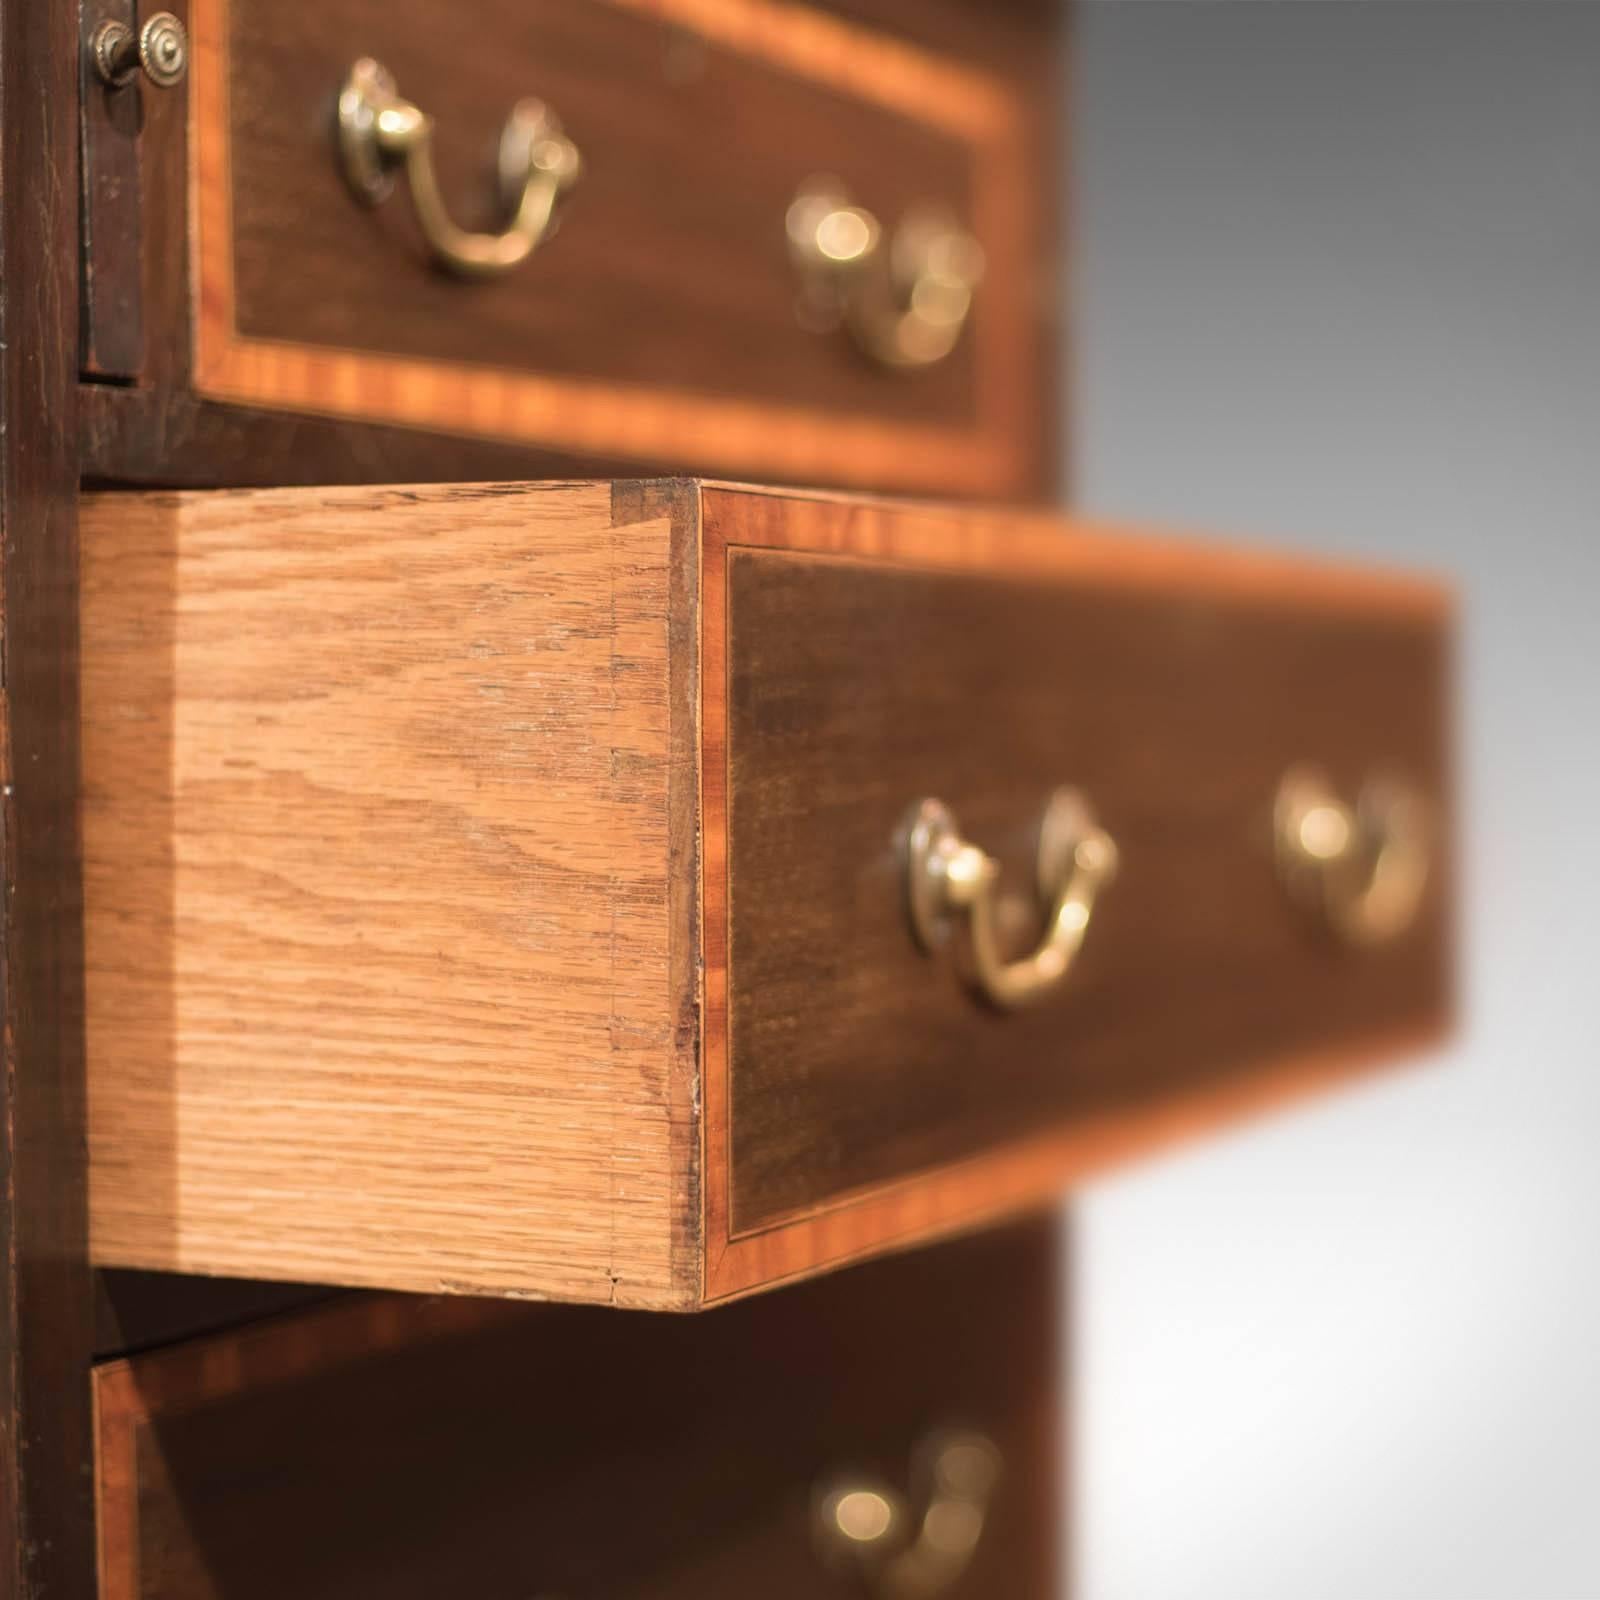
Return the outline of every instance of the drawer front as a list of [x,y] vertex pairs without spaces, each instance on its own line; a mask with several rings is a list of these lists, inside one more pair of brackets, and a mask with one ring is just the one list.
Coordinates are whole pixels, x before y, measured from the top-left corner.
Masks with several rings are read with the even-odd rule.
[[[707,946],[714,966],[726,935],[726,1037],[713,1025],[708,1071],[708,1190],[726,1287],[1001,1197],[1013,1184],[1052,1180],[1309,1084],[1396,1044],[1436,1035],[1449,1009],[1448,638],[1440,593],[1424,586],[1069,530],[1056,540],[924,514],[732,494],[708,504],[706,593],[727,605],[706,658],[706,769],[725,775],[726,861],[707,862]],[[1036,1003],[1006,1010],[983,994],[958,936],[929,953],[908,916],[907,815],[934,796],[996,863],[1003,956],[1020,958],[1043,941],[1036,862],[1046,801],[1063,784],[1080,789],[1118,849],[1118,874],[1098,893],[1067,976]],[[1427,813],[1428,877],[1403,928],[1368,947],[1341,935],[1284,872],[1276,839],[1279,789],[1289,772],[1320,767],[1333,794],[1354,798],[1371,779],[1402,784]]]
[[[1042,484],[1045,428],[1035,281],[1042,281],[1043,192],[1032,173],[1026,89],[993,72],[883,36],[865,25],[767,0],[463,0],[445,30],[427,0],[328,0],[285,31],[273,0],[193,0],[199,297],[195,372],[200,391],[223,399],[517,439],[580,456],[705,467],[800,479],[1022,496]],[[435,266],[403,173],[383,203],[364,206],[345,179],[334,135],[333,102],[355,61],[379,59],[403,96],[433,118],[430,153],[442,202],[463,228],[497,226],[492,160],[508,111],[527,95],[545,101],[580,154],[582,170],[559,204],[557,231],[511,271],[470,283]],[[890,370],[801,299],[785,219],[795,195],[816,175],[831,175],[893,235],[899,220],[934,208],[980,244],[986,267],[966,326],[947,355],[915,370]]]
[[966,1570],[932,1593],[1048,1600],[1055,1592],[1055,1230],[1030,1225],[874,1266],[699,1319],[632,1317],[596,1311],[390,1297],[353,1300],[101,1367],[96,1373],[102,1600],[409,1600],[451,1595],[686,1600],[760,1593],[799,1600],[863,1592],[828,1562],[817,1500],[834,1486],[872,1488],[921,1510],[909,1463],[939,1430],[975,1431],[996,1446],[1002,1466]]

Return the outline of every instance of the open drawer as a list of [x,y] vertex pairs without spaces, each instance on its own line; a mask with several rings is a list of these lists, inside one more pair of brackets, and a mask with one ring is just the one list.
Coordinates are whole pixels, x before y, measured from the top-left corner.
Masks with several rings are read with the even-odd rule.
[[672,481],[88,496],[83,504],[83,744],[93,1251],[101,1264],[675,1308],[718,1301],[1026,1204],[1109,1162],[1318,1086],[1441,1032],[1450,1011],[1449,598],[1431,583],[1002,515]]

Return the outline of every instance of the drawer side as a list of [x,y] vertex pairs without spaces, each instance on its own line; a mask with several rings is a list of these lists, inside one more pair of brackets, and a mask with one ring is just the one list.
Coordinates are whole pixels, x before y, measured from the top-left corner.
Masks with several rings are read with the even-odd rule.
[[671,495],[614,521],[609,485],[85,497],[83,522],[83,739],[92,1241],[99,1263],[230,1275],[655,1305],[680,1303],[692,1289],[688,1110],[693,1069],[671,950],[676,900],[669,890]]

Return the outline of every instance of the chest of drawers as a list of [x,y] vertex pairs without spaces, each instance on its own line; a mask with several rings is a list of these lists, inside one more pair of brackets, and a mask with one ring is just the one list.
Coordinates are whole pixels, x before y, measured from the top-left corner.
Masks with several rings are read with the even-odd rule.
[[4,526],[4,1074],[0,1076],[0,1588],[30,1600],[237,1600],[258,1595],[995,1595],[1040,1600],[1059,1591],[1056,1231],[1034,1215],[1094,1172],[1332,1084],[1441,1036],[1452,1010],[1451,595],[1433,579],[1305,562],[1058,514],[1060,7],[937,0],[469,0],[448,14],[419,4],[0,0],[0,516]]

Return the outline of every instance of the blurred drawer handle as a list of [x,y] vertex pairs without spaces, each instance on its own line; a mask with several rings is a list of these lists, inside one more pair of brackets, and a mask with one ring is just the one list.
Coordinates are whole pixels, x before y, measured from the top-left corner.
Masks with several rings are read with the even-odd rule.
[[926,1503],[919,1521],[908,1500],[889,1487],[868,1480],[842,1479],[824,1486],[816,1497],[815,1529],[822,1558],[831,1567],[849,1574],[882,1600],[923,1600],[948,1593],[970,1565],[981,1540],[992,1493],[1000,1475],[1001,1458],[997,1447],[981,1433],[947,1432],[929,1437],[918,1449],[913,1465],[913,1492]]
[[1322,771],[1304,766],[1289,770],[1279,786],[1275,809],[1276,853],[1280,879],[1292,899],[1325,922],[1341,938],[1352,945],[1382,944],[1402,934],[1414,921],[1428,877],[1432,845],[1431,821],[1426,803],[1411,786],[1392,780],[1371,780],[1364,785],[1354,808],[1338,797]]
[[965,921],[971,983],[994,1005],[1008,1010],[1043,998],[1064,981],[1083,942],[1099,892],[1114,878],[1118,857],[1114,840],[1096,823],[1086,798],[1076,789],[1062,788],[1053,793],[1040,826],[1037,866],[1037,893],[1046,910],[1045,932],[1037,948],[1027,956],[1007,962],[1000,950],[999,864],[977,846],[964,839],[950,810],[936,799],[924,799],[913,810],[907,826],[906,863],[907,900],[914,934],[923,948],[931,952],[943,942],[952,923]]
[[433,118],[399,96],[393,77],[376,61],[364,57],[352,66],[338,100],[339,147],[346,177],[359,199],[372,206],[381,203],[392,189],[395,167],[404,164],[418,221],[436,260],[459,276],[481,278],[502,275],[523,262],[552,231],[557,200],[578,178],[582,161],[575,145],[562,134],[558,118],[537,99],[524,99],[514,107],[501,134],[498,164],[499,188],[511,221],[501,234],[469,233],[452,222],[440,195],[431,153]]
[[907,213],[885,246],[883,227],[873,213],[854,204],[836,179],[817,177],[804,186],[789,208],[786,221],[792,259],[801,279],[805,319],[818,328],[844,325],[861,348],[879,364],[897,369],[930,366],[947,356],[958,341],[984,268],[983,252],[976,240],[944,213],[930,208]]

